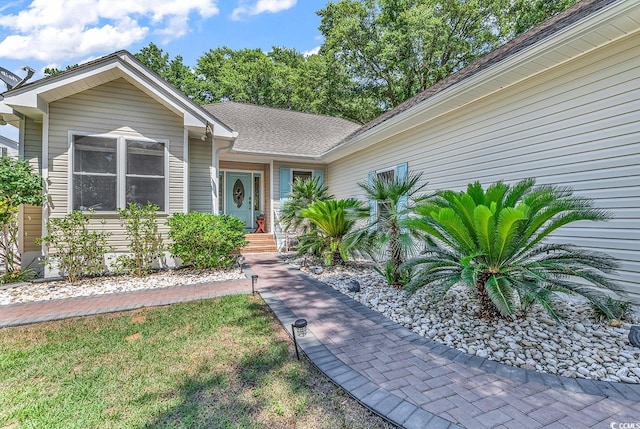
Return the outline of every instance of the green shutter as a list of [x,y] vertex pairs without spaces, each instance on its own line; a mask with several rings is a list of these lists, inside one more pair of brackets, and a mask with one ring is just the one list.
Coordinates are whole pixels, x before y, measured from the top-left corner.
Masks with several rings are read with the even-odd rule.
[[314,170],[313,173],[313,178],[319,178],[319,182],[320,184],[324,184],[324,171],[322,170]]
[[291,168],[280,168],[280,211],[284,205],[289,198],[289,194],[291,191],[291,185],[290,181],[291,173]]

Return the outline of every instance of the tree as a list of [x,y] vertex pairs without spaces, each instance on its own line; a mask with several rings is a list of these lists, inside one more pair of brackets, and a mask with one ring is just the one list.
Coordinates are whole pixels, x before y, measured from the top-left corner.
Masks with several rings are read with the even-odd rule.
[[200,85],[197,81],[196,76],[189,67],[183,64],[183,58],[179,55],[170,60],[169,54],[165,52],[152,42],[149,45],[141,49],[135,56],[140,61],[186,95],[198,101]]
[[[423,193],[427,183],[419,184],[423,173],[408,173],[404,178],[396,175],[392,178],[374,175],[370,183],[359,183],[370,203],[378,205],[377,215],[367,227],[360,230],[356,238],[371,256],[388,258],[388,262],[385,271],[381,273],[389,283],[399,288],[403,286],[401,265],[405,262],[407,258],[418,254],[421,236],[412,228],[408,228],[407,222],[410,214],[418,203],[423,202],[429,197]],[[365,210],[364,215],[371,217],[370,210]]]
[[41,206],[43,202],[43,181],[40,175],[31,171],[31,166],[27,160],[19,160],[8,157],[0,157],[0,227],[2,228],[0,240],[0,257],[4,262],[4,269],[7,274],[20,269],[21,261],[18,249],[18,229],[19,225],[18,212],[20,204],[28,204]]
[[612,316],[603,290],[619,291],[618,286],[604,275],[615,271],[617,264],[608,255],[581,249],[575,246],[544,241],[557,229],[577,221],[600,221],[609,217],[605,211],[593,208],[590,200],[573,196],[569,188],[548,185],[536,187],[533,178],[510,185],[498,182],[485,189],[477,182],[468,186],[464,192],[442,191],[429,203],[417,208],[420,218],[411,221],[412,226],[433,237],[436,243],[427,246],[423,255],[412,259],[404,265],[414,269],[412,279],[406,286],[411,292],[422,287],[431,287],[434,298],[441,299],[454,284],[463,283],[475,291],[481,305],[481,316],[487,318],[512,315],[536,301],[554,318],[559,318],[553,306],[553,292],[564,292],[585,297],[609,316]]
[[320,52],[341,62],[346,66],[349,76],[384,110],[388,110],[490,51],[504,41],[502,21],[508,2],[501,0],[475,0],[462,2],[458,0],[341,0],[329,4],[317,13],[321,16],[320,30],[326,38]]
[[513,28],[511,37],[515,37],[524,32],[538,25],[548,18],[558,13],[563,11],[578,2],[580,0],[556,0],[552,1],[546,0],[516,0],[513,5],[509,14],[510,15]]

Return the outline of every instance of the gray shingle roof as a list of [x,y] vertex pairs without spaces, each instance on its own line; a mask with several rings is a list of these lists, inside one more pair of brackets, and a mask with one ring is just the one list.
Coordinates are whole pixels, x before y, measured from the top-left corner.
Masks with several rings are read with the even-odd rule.
[[556,33],[607,6],[618,2],[618,0],[583,0],[570,8],[549,18],[542,23],[508,42],[457,72],[436,83],[431,87],[375,118],[358,129],[335,146],[338,146],[347,142],[368,130],[373,128],[445,90],[471,77],[477,73],[518,53],[542,40],[552,36]]
[[327,116],[312,114],[235,102],[223,102],[204,106],[207,111],[239,133],[234,145],[235,151],[304,156],[319,156],[338,143],[361,126],[343,119]]

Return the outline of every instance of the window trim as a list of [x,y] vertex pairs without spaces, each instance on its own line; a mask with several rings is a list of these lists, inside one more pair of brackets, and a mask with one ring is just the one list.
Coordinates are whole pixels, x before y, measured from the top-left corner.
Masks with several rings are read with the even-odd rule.
[[290,168],[290,178],[289,182],[292,186],[294,182],[294,172],[297,172],[310,173],[312,180],[314,177],[314,170],[312,169],[294,168]]
[[[127,148],[127,141],[137,141],[155,143],[160,143],[164,145],[164,210],[158,210],[158,214],[169,214],[169,139],[151,139],[146,137],[116,133],[99,133],[84,131],[68,130],[68,167],[67,194],[67,213],[71,213],[74,209],[73,192],[74,164],[74,137],[78,136],[85,137],[89,137],[108,138],[116,140],[116,156],[117,160],[116,171],[116,208],[126,208]],[[117,214],[117,211],[108,211],[96,211],[95,214],[106,215],[110,215]],[[83,213],[89,213],[88,209],[83,211]]]

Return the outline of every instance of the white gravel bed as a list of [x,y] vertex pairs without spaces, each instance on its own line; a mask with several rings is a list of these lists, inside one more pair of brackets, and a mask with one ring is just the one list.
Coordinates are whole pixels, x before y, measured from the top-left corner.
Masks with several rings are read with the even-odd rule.
[[[429,302],[426,289],[420,290],[411,296],[391,286],[367,262],[351,263],[345,267],[299,267],[302,261],[291,259],[290,263],[356,300],[422,336],[473,355],[522,368],[569,377],[631,383],[640,383],[640,348],[636,348],[629,343],[628,336],[630,323],[624,323],[614,328],[606,322],[597,322],[590,317],[591,310],[585,300],[571,298],[570,302],[561,305],[565,318],[557,324],[540,306],[533,307],[525,317],[512,320],[485,321],[475,317],[479,308],[469,291],[463,286],[457,286],[451,289],[443,302],[435,304]],[[359,281],[361,292],[350,292],[347,287],[352,279]]]
[[22,283],[14,285],[5,285],[0,291],[0,305],[4,305],[69,298],[73,297],[97,295],[111,293],[127,292],[139,290],[189,285],[200,283],[223,281],[245,278],[245,273],[241,274],[238,269],[226,270],[200,270],[187,268],[187,269],[166,270],[158,271],[142,277],[128,275],[108,276],[82,279],[74,283],[69,283],[65,281],[52,281],[37,283]]

